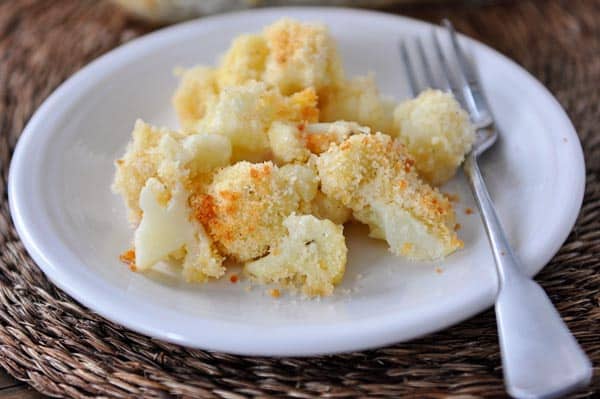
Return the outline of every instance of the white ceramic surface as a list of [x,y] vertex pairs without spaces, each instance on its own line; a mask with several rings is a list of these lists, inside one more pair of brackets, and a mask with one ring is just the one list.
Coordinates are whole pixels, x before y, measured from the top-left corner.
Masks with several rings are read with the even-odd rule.
[[[136,117],[152,123],[176,127],[176,120],[169,100],[178,82],[172,73],[174,67],[214,62],[237,34],[256,31],[284,15],[328,24],[339,45],[347,71],[352,74],[374,71],[383,92],[400,99],[407,93],[397,49],[398,40],[405,35],[428,34],[431,25],[409,19],[372,12],[325,8],[276,8],[211,17],[171,27],[138,39],[105,55],[74,75],[46,100],[28,124],[15,151],[9,178],[9,195],[13,218],[26,248],[49,278],[74,298],[109,319],[152,337],[199,348],[251,355],[309,355],[371,348],[406,340],[452,325],[492,305],[497,287],[495,268],[478,215],[465,215],[465,207],[475,208],[462,175],[443,189],[460,195],[457,212],[466,248],[438,263],[412,263],[391,255],[383,243],[366,238],[365,228],[348,227],[349,264],[343,283],[332,298],[308,301],[286,295],[274,300],[261,286],[247,292],[242,284],[231,284],[228,280],[202,285],[186,285],[175,277],[163,274],[150,276],[130,272],[117,258],[129,245],[131,234],[121,200],[109,190],[114,171],[113,160],[123,153]],[[547,90],[520,67],[484,45],[465,39],[464,43],[475,58],[502,134],[499,144],[482,158],[481,165],[507,234],[531,276],[547,263],[565,240],[580,209],[584,188],[584,164],[580,144],[568,117]]]

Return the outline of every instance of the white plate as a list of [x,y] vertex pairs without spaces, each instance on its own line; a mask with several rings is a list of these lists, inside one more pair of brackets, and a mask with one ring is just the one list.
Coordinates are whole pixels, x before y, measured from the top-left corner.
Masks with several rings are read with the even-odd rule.
[[[128,246],[132,235],[121,200],[109,190],[114,171],[113,160],[122,155],[135,119],[140,117],[154,124],[177,126],[169,100],[177,84],[172,67],[214,62],[237,34],[255,31],[283,16],[326,23],[337,40],[349,75],[374,71],[383,92],[402,99],[407,93],[397,50],[398,39],[406,35],[428,34],[432,25],[404,18],[365,11],[325,8],[275,8],[211,17],[165,29],[134,41],[103,56],[73,76],[46,100],[26,127],[15,152],[9,180],[10,205],[15,224],[29,253],[53,282],[83,304],[111,320],[150,336],[193,347],[250,355],[310,355],[371,348],[406,340],[447,327],[492,305],[497,287],[494,265],[478,215],[465,215],[465,207],[475,207],[462,177],[458,177],[444,190],[461,194],[457,211],[465,248],[440,263],[412,263],[390,255],[383,243],[368,239],[363,228],[348,228],[349,262],[345,279],[333,297],[317,301],[304,301],[287,295],[275,300],[261,286],[247,292],[242,285],[224,281],[202,285],[187,285],[174,278],[154,278],[130,272],[117,258]],[[567,116],[547,90],[516,64],[479,42],[464,40],[477,62],[503,137],[496,147],[482,159],[482,169],[506,231],[528,274],[533,275],[547,263],[565,240],[580,209],[584,188],[584,164],[579,140]]]

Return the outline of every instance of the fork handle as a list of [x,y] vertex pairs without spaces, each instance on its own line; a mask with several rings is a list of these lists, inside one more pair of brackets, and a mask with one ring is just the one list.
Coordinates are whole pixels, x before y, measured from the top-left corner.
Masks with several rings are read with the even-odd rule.
[[511,396],[519,398],[551,398],[564,395],[571,391],[589,384],[592,374],[591,363],[561,318],[542,288],[533,280],[522,273],[520,263],[511,248],[500,223],[477,163],[477,155],[472,153],[467,156],[463,166],[481,215],[494,257],[499,279],[499,290],[495,307],[505,383],[508,392]]

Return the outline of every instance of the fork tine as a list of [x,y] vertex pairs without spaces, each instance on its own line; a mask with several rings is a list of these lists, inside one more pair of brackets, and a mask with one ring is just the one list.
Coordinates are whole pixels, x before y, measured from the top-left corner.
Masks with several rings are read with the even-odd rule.
[[399,46],[400,54],[405,68],[405,72],[407,76],[411,90],[412,98],[418,94],[419,85],[409,56],[405,41],[401,40]]
[[435,88],[436,82],[433,76],[432,70],[423,46],[422,40],[418,37],[416,41],[417,43],[417,47],[421,62],[425,73],[425,77],[427,81],[427,85],[431,88]]
[[443,79],[442,87],[448,91],[453,91],[453,86],[451,82],[452,77],[450,69],[447,61],[438,38],[436,34],[435,29],[432,29],[431,34],[435,49],[436,55],[441,66],[442,74],[442,81]]
[[477,76],[471,65],[467,60],[461,47],[458,42],[457,35],[453,25],[448,19],[442,19],[442,25],[448,30],[451,40],[454,49],[459,63],[461,67],[461,72],[464,76],[467,83],[474,84],[478,84]]
[[459,44],[454,27],[450,21],[445,18],[442,23],[448,31],[456,57],[459,66],[458,71],[464,83],[462,90],[463,99],[467,108],[473,119],[479,119],[479,110],[475,101],[471,87],[477,84],[477,79]]
[[441,24],[445,26],[449,34],[456,58],[459,66],[458,71],[464,83],[462,89],[462,95],[464,102],[474,121],[484,121],[484,116],[490,116],[486,102],[481,91],[479,81],[476,73],[471,64],[467,59],[458,41],[456,32],[452,24],[448,19],[444,19]]

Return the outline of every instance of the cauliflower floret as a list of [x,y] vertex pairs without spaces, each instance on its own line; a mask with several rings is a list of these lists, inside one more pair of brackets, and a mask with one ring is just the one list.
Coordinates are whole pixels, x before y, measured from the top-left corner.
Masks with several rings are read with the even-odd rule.
[[139,226],[136,230],[134,240],[136,257],[135,261],[136,269],[142,271],[151,268],[154,264],[172,257],[183,257],[183,274],[187,281],[205,281],[208,277],[218,278],[224,274],[225,270],[222,265],[223,260],[216,250],[201,224],[190,218],[191,210],[188,204],[189,193],[179,184],[172,192],[156,178],[149,178],[140,194],[140,207],[144,213]]
[[353,135],[339,145],[334,144],[316,159],[316,163],[323,193],[352,209],[354,216],[357,220],[370,225],[372,237],[386,239],[393,253],[416,259],[436,259],[451,253],[462,245],[454,230],[454,212],[449,201],[435,189],[420,180],[413,168],[414,161],[409,157],[404,146],[389,136],[379,133],[372,135]]
[[218,71],[218,83],[221,88],[229,86],[243,84],[250,80],[260,80],[265,68],[266,59],[269,51],[265,40],[261,35],[253,34],[247,34],[237,37],[232,43],[230,49],[226,52],[221,61]]
[[150,177],[158,178],[170,188],[174,188],[178,182],[183,181],[186,186],[195,184],[205,174],[209,174],[214,169],[228,164],[231,157],[231,144],[226,137],[215,135],[187,135],[162,128],[157,128],[138,120],[135,124],[131,140],[123,157],[116,161],[116,171],[113,186],[113,190],[122,196],[129,211],[129,219],[134,224],[138,223],[142,215],[139,205],[140,192]]
[[333,293],[334,286],[342,280],[345,270],[347,255],[347,250],[343,233],[343,226],[339,226],[328,220],[320,220],[311,215],[298,216],[293,213],[284,220],[283,225],[287,230],[288,234],[279,240],[279,244],[271,249],[268,255],[255,261],[246,263],[244,268],[245,272],[263,284],[274,283],[299,286],[307,296],[327,296]]
[[252,260],[265,254],[271,245],[277,242],[285,232],[283,220],[293,212],[303,213],[309,210],[310,203],[317,192],[318,180],[314,170],[304,165],[289,165],[279,168],[270,162],[257,164],[241,161],[216,173],[206,193],[193,196],[190,202],[196,218],[206,227],[210,235],[224,254],[242,262]]
[[186,130],[194,130],[196,124],[204,115],[208,107],[217,101],[219,90],[216,78],[217,75],[215,69],[202,66],[198,66],[188,70],[175,72],[181,77],[180,83],[173,97],[172,101],[182,128]]
[[234,161],[243,160],[258,162],[268,159],[270,154],[268,130],[275,120],[292,121],[315,120],[318,116],[316,94],[310,89],[300,92],[290,97],[284,97],[277,91],[269,88],[262,82],[251,81],[241,86],[233,86],[226,88],[222,91],[216,104],[208,109],[205,116],[198,124],[197,130],[206,133],[220,134],[229,138],[232,144]]
[[263,34],[269,50],[267,58],[263,81],[280,89],[283,94],[288,95],[308,87],[314,87],[318,94],[324,88],[332,86],[343,79],[343,73],[335,44],[328,31],[324,25],[303,23],[289,19],[283,19],[265,28]]
[[416,169],[423,178],[433,185],[440,185],[447,181],[455,175],[457,169],[463,161],[465,156],[470,150],[475,139],[475,130],[470,122],[468,114],[463,110],[451,94],[437,90],[425,90],[417,98],[399,104],[394,113],[394,123],[398,136],[405,144],[409,153],[414,159]]
[[377,131],[389,134],[392,130],[393,122],[393,114],[395,103],[391,100],[380,95],[375,81],[372,75],[356,77],[345,81],[330,90],[320,93],[320,121],[330,122],[340,120],[350,120],[355,121],[361,125],[370,127],[373,131]]

